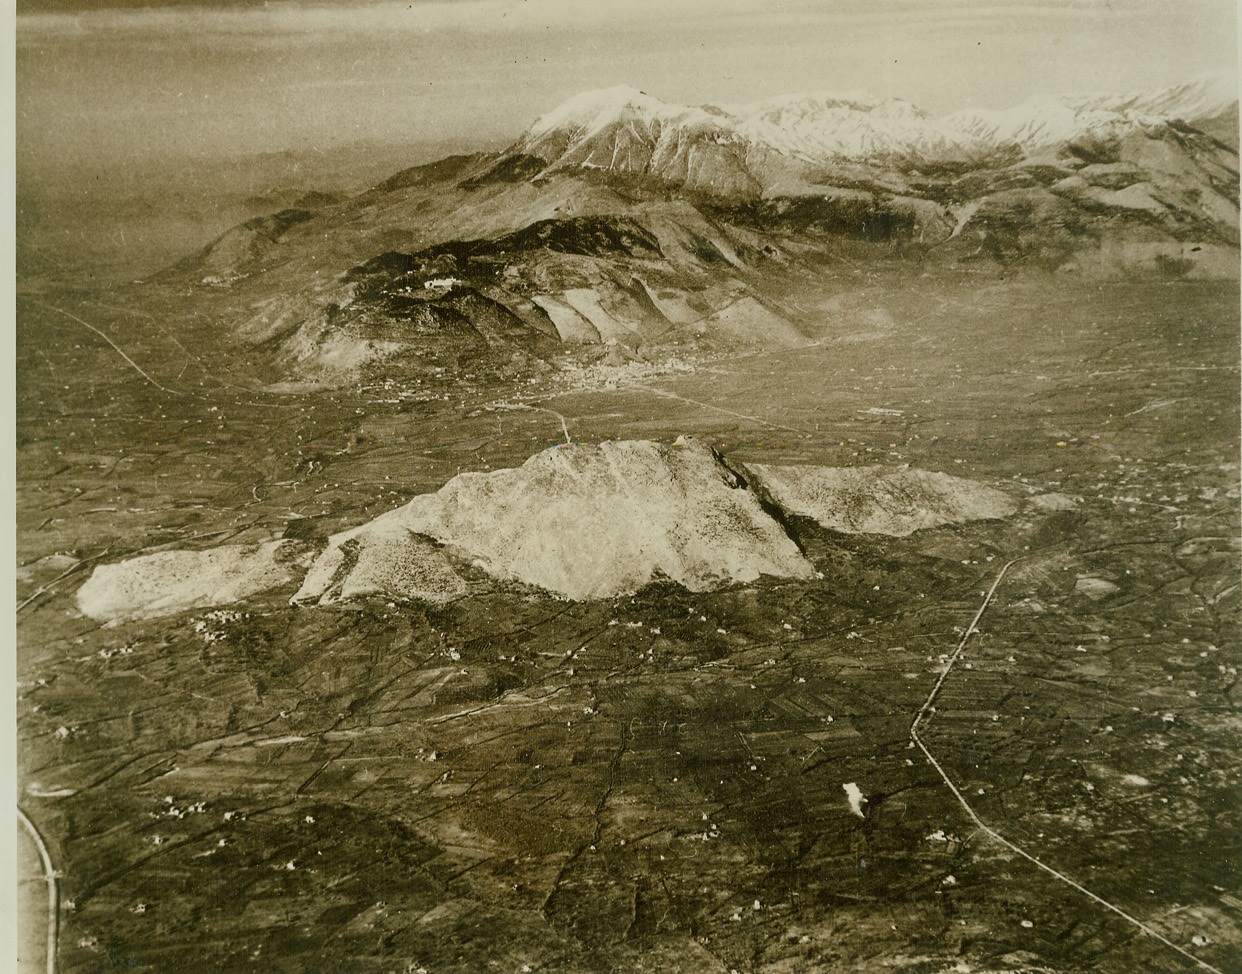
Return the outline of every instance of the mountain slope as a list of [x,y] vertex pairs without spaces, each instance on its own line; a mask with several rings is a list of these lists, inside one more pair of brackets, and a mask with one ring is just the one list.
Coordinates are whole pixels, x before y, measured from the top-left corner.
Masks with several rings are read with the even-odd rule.
[[815,337],[820,323],[780,298],[789,283],[813,278],[847,249],[865,261],[877,257],[995,266],[1190,273],[1229,267],[1238,239],[1238,152],[1187,122],[1184,116],[1231,111],[1222,85],[1201,79],[1163,92],[1035,98],[1010,110],[969,110],[936,118],[906,102],[857,92],[788,95],[742,106],[679,107],[628,87],[582,93],[540,118],[506,152],[457,157],[403,171],[355,198],[248,222],[177,268],[167,282],[220,293],[220,311],[245,344],[263,351],[281,376],[336,383],[375,368],[525,372],[584,345],[614,344],[640,355],[652,347],[680,340],[794,344]]
[[581,94],[539,119],[489,171],[510,171],[519,165],[538,179],[574,171],[609,184],[658,187],[695,198],[751,207],[768,200],[817,199],[821,210],[836,210],[848,231],[872,239],[893,237],[890,228],[926,244],[949,236],[987,228],[971,222],[980,207],[1012,209],[1012,222],[1021,223],[1057,199],[1053,221],[1087,240],[1120,233],[1168,239],[1201,239],[1234,245],[1238,238],[1237,151],[1184,121],[1237,110],[1226,83],[1215,76],[1156,92],[1113,95],[1041,96],[1006,110],[965,110],[936,118],[906,102],[856,92],[789,95],[741,106],[708,105],[698,108],[668,104],[632,88],[616,88]]
[[1201,121],[1214,118],[1231,111],[1236,115],[1238,102],[1238,80],[1222,73],[1208,73],[1187,82],[1154,91],[1121,93],[1101,92],[1063,96],[1062,101],[1076,108],[1115,111],[1127,111],[1182,121],[1195,126]]
[[780,156],[809,178],[815,170],[847,163],[875,166],[979,165],[1059,153],[1074,142],[1112,142],[1137,132],[1157,132],[1170,122],[1216,117],[1233,105],[1220,78],[1207,78],[1158,92],[1115,95],[1041,96],[1007,110],[966,110],[936,118],[906,102],[858,92],[786,95],[743,106],[708,105],[698,108],[665,103],[633,88],[613,88],[580,94],[537,120],[510,153],[542,161],[544,173],[573,167],[648,176],[689,189],[708,189],[719,193],[764,192],[773,189],[772,155]]

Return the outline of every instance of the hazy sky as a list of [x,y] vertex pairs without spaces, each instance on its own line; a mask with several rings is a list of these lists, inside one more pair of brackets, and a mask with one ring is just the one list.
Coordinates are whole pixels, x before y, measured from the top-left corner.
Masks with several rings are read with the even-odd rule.
[[408,0],[398,3],[229,3],[199,6],[104,0],[24,0],[17,21],[17,109],[19,173],[63,163],[140,161],[160,157],[224,158],[251,152],[318,148],[371,139],[468,146],[512,140],[538,115],[579,90],[625,83],[674,102],[739,101],[795,90],[862,88],[906,98],[936,113],[970,105],[1002,107],[1042,92],[1163,86],[1212,70],[1237,70],[1235,0],[1031,0],[1021,3],[932,0],[793,0],[789,2],[677,0]]

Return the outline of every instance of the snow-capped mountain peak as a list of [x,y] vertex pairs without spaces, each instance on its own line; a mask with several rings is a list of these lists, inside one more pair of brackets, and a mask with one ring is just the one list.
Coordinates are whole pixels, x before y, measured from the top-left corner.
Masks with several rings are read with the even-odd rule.
[[747,118],[782,113],[805,114],[837,109],[871,112],[885,104],[886,100],[865,89],[855,89],[847,91],[820,91],[787,93],[774,96],[752,103],[718,106],[722,111],[737,117]]
[[695,113],[705,114],[702,110],[666,103],[640,90],[627,86],[615,86],[609,88],[585,91],[569,99],[537,120],[529,129],[528,138],[537,139],[553,131],[563,131],[587,136],[613,123],[630,120],[649,122],[676,120]]
[[907,163],[914,166],[981,162],[990,159],[1054,155],[1078,140],[1113,141],[1136,131],[1151,131],[1174,119],[1188,121],[1215,116],[1237,102],[1231,79],[1222,75],[1206,75],[1187,83],[1151,92],[1034,97],[1009,109],[968,109],[935,118],[905,100],[879,97],[867,91],[824,91],[781,95],[742,105],[709,104],[699,108],[667,102],[634,88],[621,86],[578,94],[539,119],[516,148],[544,162],[548,169],[587,168],[636,173],[676,183],[761,187],[769,181],[751,165],[759,155],[789,174],[799,167],[820,168],[842,164]]

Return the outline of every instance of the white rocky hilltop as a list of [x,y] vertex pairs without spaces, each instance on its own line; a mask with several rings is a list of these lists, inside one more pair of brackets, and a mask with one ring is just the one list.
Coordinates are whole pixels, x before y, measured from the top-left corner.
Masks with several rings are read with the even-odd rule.
[[[369,551],[401,552],[403,566],[418,537],[432,537],[463,560],[470,561],[494,577],[529,584],[572,599],[604,598],[635,591],[658,578],[670,579],[695,592],[758,579],[762,575],[802,578],[814,576],[815,569],[758,499],[712,449],[684,436],[671,446],[645,441],[623,441],[557,447],[537,454],[519,468],[458,475],[436,493],[417,496],[409,504],[356,529],[332,537],[294,601],[335,601],[344,590],[409,597],[421,593],[396,590],[392,578],[367,566]],[[368,574],[365,583],[356,578],[360,568]],[[440,553],[418,549],[429,559]]]
[[78,593],[78,609],[93,618],[115,620],[155,617],[244,601],[265,591],[300,585],[295,604],[330,605],[368,597],[445,603],[471,594],[467,577],[481,573],[501,583],[519,583],[578,601],[630,594],[661,578],[696,592],[752,582],[763,576],[810,580],[818,573],[789,532],[781,512],[808,518],[833,531],[900,536],[943,525],[1007,517],[1018,507],[1007,495],[988,487],[942,474],[878,467],[839,469],[817,466],[731,465],[713,449],[684,436],[671,445],[641,440],[558,446],[534,455],[518,468],[460,474],[445,485],[375,519],[331,537],[319,551],[294,541],[148,554],[98,568]]

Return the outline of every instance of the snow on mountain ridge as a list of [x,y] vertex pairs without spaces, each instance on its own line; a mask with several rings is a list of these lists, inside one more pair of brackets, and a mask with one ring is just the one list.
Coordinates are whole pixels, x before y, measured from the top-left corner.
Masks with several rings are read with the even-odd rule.
[[790,111],[795,112],[821,111],[836,108],[852,109],[857,111],[872,112],[890,105],[901,105],[921,114],[921,110],[907,102],[897,99],[880,97],[865,89],[854,89],[847,91],[833,91],[827,90],[785,93],[750,103],[713,106],[735,117],[746,118]]
[[703,109],[667,103],[629,86],[616,86],[611,88],[585,91],[569,99],[537,120],[528,131],[528,139],[536,139],[553,131],[564,130],[581,139],[611,124],[626,120],[627,116],[646,122],[675,122],[706,121],[712,117]]
[[815,162],[839,158],[856,159],[889,155],[947,158],[985,154],[990,148],[943,126],[940,122],[910,103],[896,99],[862,98],[852,94],[845,97],[819,94],[772,99],[741,109],[734,123],[735,129],[749,141]]
[[774,152],[815,164],[894,157],[936,162],[967,161],[1014,149],[1033,154],[1083,138],[1110,140],[1175,119],[1190,120],[1219,114],[1237,101],[1231,80],[1224,75],[1206,75],[1186,83],[1151,92],[1034,97],[1009,109],[969,109],[935,117],[900,99],[882,98],[863,90],[785,94],[744,105],[709,104],[698,108],[668,103],[636,89],[623,86],[581,93],[540,118],[521,142],[524,149],[558,166],[616,167],[645,169],[651,164],[643,156],[683,158],[691,141],[718,146],[733,144]]
[[1016,145],[1029,153],[1088,137],[1105,140],[1120,137],[1134,130],[1158,125],[1165,120],[1157,116],[1134,112],[1073,107],[1058,97],[1037,96],[1020,105],[1007,109],[977,109],[960,111],[944,117],[941,121],[954,128],[995,146]]
[[1223,72],[1209,72],[1183,83],[1154,91],[1133,91],[1124,93],[1102,92],[1087,92],[1063,96],[1061,100],[1073,108],[1134,112],[1163,118],[1190,121],[1215,117],[1237,106],[1238,100],[1238,85],[1236,77]]

